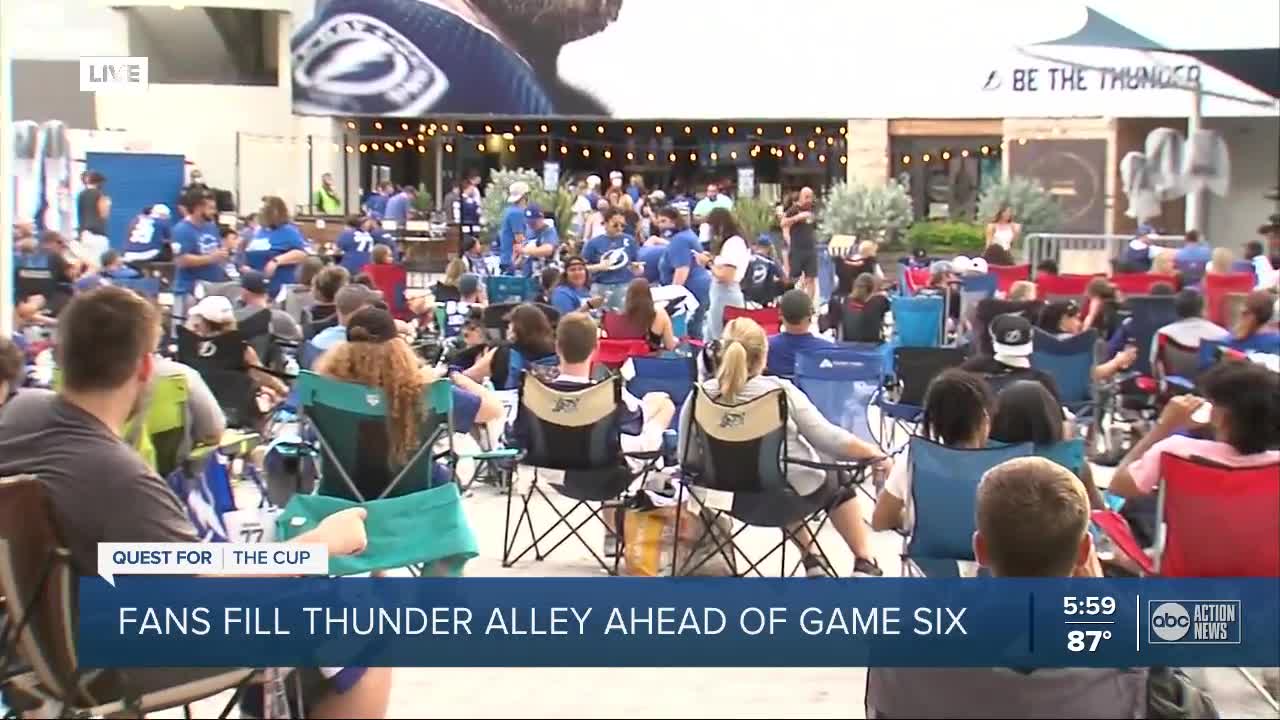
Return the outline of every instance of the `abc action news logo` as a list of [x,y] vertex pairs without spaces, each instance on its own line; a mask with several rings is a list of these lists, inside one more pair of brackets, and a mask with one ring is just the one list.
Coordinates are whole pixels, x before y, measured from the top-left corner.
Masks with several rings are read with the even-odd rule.
[[1237,600],[1153,600],[1148,602],[1149,612],[1148,642],[1155,644],[1240,644],[1242,639],[1242,625],[1241,602]]

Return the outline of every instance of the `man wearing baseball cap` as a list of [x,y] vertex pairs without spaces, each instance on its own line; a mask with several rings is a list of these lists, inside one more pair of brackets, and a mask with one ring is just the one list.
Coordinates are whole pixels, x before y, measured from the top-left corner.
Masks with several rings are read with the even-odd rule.
[[993,350],[993,355],[978,355],[970,358],[963,363],[961,368],[984,376],[996,392],[1015,381],[1022,379],[1033,380],[1043,385],[1055,399],[1060,400],[1060,393],[1052,376],[1041,370],[1031,367],[1030,359],[1033,349],[1033,334],[1031,322],[1019,314],[1005,314],[994,318],[989,327]]
[[528,204],[529,185],[522,181],[516,181],[509,186],[507,200],[508,204],[502,216],[498,232],[498,249],[501,269],[504,274],[512,273],[515,257],[524,246],[528,233],[525,211]]
[[132,220],[128,228],[123,258],[126,263],[147,262],[155,261],[162,262],[172,259],[172,250],[170,242],[170,210],[165,204],[157,204],[143,208],[141,213]]
[[520,251],[521,256],[525,258],[523,272],[525,276],[540,276],[542,271],[553,258],[560,241],[554,224],[547,220],[542,209],[537,204],[529,204],[524,213],[527,224],[527,239]]
[[239,305],[235,310],[235,316],[238,323],[242,323],[247,319],[265,310],[271,312],[270,327],[270,335],[291,342],[299,342],[302,338],[302,332],[297,322],[286,312],[272,307],[268,291],[269,282],[261,272],[250,270],[242,273],[240,280],[241,290]]

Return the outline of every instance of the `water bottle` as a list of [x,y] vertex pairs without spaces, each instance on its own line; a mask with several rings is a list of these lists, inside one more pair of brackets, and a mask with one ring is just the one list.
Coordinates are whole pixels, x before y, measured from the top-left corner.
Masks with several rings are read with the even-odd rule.
[[300,367],[295,356],[291,355],[287,357],[285,368],[285,374],[297,376],[300,371]]

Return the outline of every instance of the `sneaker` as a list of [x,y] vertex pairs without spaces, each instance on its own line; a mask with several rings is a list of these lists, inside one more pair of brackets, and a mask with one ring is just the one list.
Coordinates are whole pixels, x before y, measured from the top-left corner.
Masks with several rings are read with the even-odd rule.
[[816,578],[827,577],[830,575],[827,570],[822,561],[816,554],[805,554],[802,560],[806,577],[811,578]]
[[880,577],[884,574],[875,560],[862,558],[856,558],[853,573],[853,577]]

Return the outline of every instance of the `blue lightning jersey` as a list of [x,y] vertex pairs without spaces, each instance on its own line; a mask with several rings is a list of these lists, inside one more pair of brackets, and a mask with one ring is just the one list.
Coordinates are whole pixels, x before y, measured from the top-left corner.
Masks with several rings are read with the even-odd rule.
[[329,0],[316,16],[294,34],[291,44],[294,65],[293,102],[299,113],[330,115],[417,116],[433,110],[464,114],[554,115],[552,100],[530,65],[517,52],[486,31],[444,9],[420,0]]

